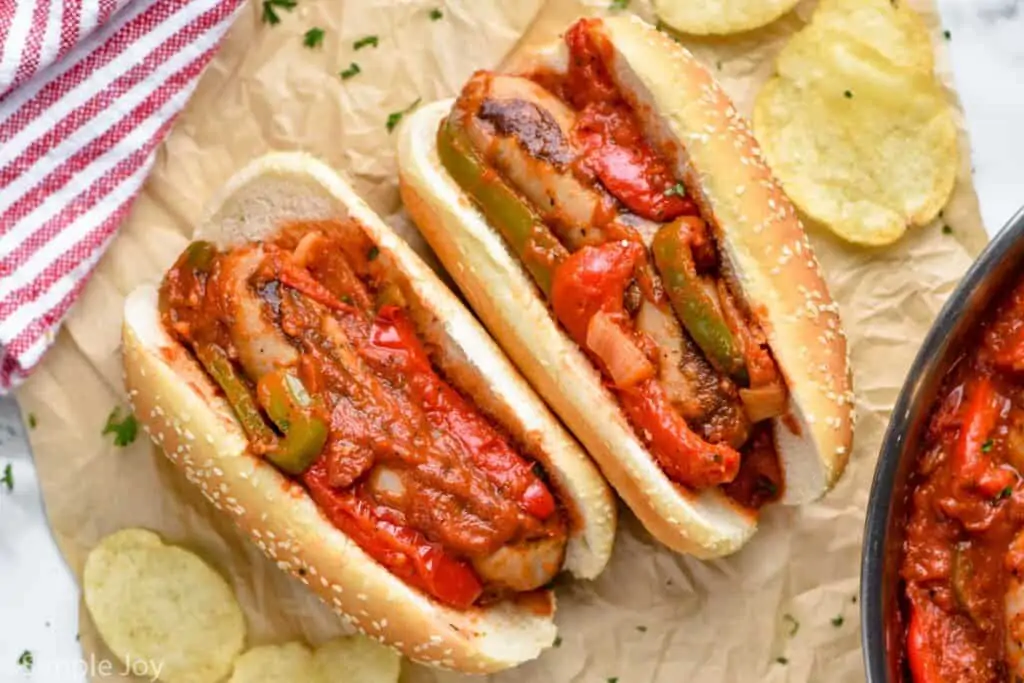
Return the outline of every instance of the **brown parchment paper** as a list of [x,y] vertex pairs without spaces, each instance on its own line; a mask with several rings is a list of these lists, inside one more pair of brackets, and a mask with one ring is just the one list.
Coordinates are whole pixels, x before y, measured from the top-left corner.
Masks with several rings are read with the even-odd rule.
[[[360,193],[414,244],[424,246],[399,209],[392,139],[384,128],[388,114],[414,103],[452,95],[475,68],[494,67],[516,47],[551,39],[578,14],[608,11],[607,2],[467,0],[304,0],[274,28],[259,23],[260,3],[249,3],[159,153],[155,168],[121,233],[97,270],[42,366],[17,395],[25,412],[35,414],[39,426],[29,432],[49,517],[57,542],[76,576],[80,576],[86,552],[104,535],[126,526],[146,526],[200,553],[230,579],[246,612],[250,645],[303,637],[314,644],[344,631],[340,620],[269,562],[200,497],[143,436],[129,448],[117,448],[100,432],[113,406],[124,403],[118,344],[123,296],[137,284],[158,279],[184,245],[205,201],[235,169],[267,150],[307,149],[346,173]],[[959,183],[943,217],[954,233],[943,234],[939,223],[911,231],[900,243],[882,250],[863,250],[842,243],[810,225],[808,229],[849,335],[859,418],[854,452],[845,478],[824,501],[798,509],[772,507],[764,513],[759,533],[743,551],[725,560],[701,562],[660,549],[625,510],[613,560],[604,575],[593,583],[565,582],[559,589],[560,646],[517,670],[493,677],[495,681],[618,682],[850,682],[862,680],[857,592],[862,524],[875,458],[892,405],[915,351],[946,296],[986,239],[971,180],[968,140],[962,131]],[[771,74],[771,57],[810,14],[811,2],[767,28],[727,39],[681,38],[715,72],[743,111],[749,113],[760,84]],[[109,658],[84,608],[80,613],[81,642],[85,657]],[[933,0],[914,0],[938,39],[940,76],[950,84]],[[408,665],[404,675],[410,681],[457,681],[461,677]],[[322,48],[304,48],[301,34],[314,25],[327,31]],[[354,40],[369,34],[380,36],[379,47],[353,51]],[[361,74],[343,82],[337,73],[355,61]],[[629,9],[654,19],[645,1],[633,0]],[[441,6],[443,19],[431,22],[428,11]]]

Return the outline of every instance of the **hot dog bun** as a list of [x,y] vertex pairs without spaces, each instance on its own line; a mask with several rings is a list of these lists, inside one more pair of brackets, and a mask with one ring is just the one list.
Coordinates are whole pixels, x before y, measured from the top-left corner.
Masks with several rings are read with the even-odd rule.
[[[647,135],[660,146],[675,150],[676,172],[715,229],[725,275],[744,298],[765,334],[790,391],[790,416],[774,424],[775,441],[785,473],[784,503],[797,504],[818,498],[833,486],[845,468],[851,446],[854,415],[846,343],[836,311],[795,211],[767,167],[748,126],[721,89],[686,49],[637,17],[616,17],[594,22],[592,30],[603,32],[614,51],[612,77],[639,114]],[[518,366],[597,461],[610,482],[653,535],[672,549],[708,558],[736,551],[756,531],[756,518],[713,489],[696,494],[672,483],[655,463],[585,354],[562,331],[527,273],[440,162],[436,148],[437,127],[453,106],[451,100],[421,108],[405,122],[398,136],[402,195],[408,210],[473,307]],[[517,59],[517,66],[558,68],[568,62],[562,43]]]
[[[160,321],[155,287],[145,285],[126,300],[123,339],[126,384],[136,415],[157,443],[216,507],[230,516],[279,567],[297,577],[360,630],[420,662],[473,673],[495,672],[533,658],[554,641],[553,595],[548,594],[549,609],[507,601],[461,612],[441,605],[394,576],[325,519],[304,489],[252,452],[233,411],[191,355],[168,335]],[[521,451],[542,464],[557,495],[573,521],[564,567],[578,577],[593,578],[603,569],[610,555],[615,529],[615,501],[596,468],[541,402],[468,311],[421,260],[328,166],[302,154],[276,154],[259,159],[238,173],[216,200],[196,235],[226,246],[270,236],[285,222],[354,218],[380,250],[378,260],[387,266],[408,302],[410,315],[444,375],[509,435]]]

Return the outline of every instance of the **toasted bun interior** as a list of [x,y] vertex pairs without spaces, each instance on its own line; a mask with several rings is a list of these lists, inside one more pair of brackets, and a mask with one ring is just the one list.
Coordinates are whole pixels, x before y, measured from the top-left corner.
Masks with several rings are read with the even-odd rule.
[[[411,588],[373,560],[325,518],[303,488],[248,451],[248,443],[230,407],[193,358],[167,334],[159,320],[156,289],[143,286],[126,300],[123,336],[126,382],[136,415],[165,452],[216,507],[229,515],[280,568],[296,576],[361,630],[418,661],[468,672],[496,672],[535,657],[554,641],[555,631],[550,611],[506,601],[482,609],[452,610]],[[285,222],[355,218],[380,250],[380,257],[409,302],[410,314],[443,374],[507,432],[523,452],[542,463],[558,496],[574,518],[565,567],[578,576],[593,577],[602,570],[610,555],[615,529],[614,499],[593,465],[516,372],[479,325],[429,269],[328,167],[302,154],[278,154],[258,160],[237,174],[218,198],[196,235],[225,246],[269,236]]]

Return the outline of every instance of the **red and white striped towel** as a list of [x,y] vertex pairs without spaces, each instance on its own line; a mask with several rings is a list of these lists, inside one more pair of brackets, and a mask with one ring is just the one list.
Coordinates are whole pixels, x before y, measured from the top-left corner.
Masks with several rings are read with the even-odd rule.
[[155,150],[189,96],[243,0],[0,0],[0,395],[21,381],[40,359],[130,207],[154,159]]

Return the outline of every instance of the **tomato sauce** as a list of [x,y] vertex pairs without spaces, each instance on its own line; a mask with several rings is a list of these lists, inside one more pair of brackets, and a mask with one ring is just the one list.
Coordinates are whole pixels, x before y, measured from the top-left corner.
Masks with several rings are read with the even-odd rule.
[[1024,467],[1024,376],[1016,361],[1024,351],[1024,283],[1020,284],[981,326],[977,343],[971,345],[946,379],[930,422],[912,480],[911,508],[901,570],[907,605],[907,663],[915,683],[950,681],[977,683],[1021,680],[1019,662],[1015,664],[1007,649],[1007,640],[1021,641],[1006,617],[1005,597],[1024,567],[1019,534],[1024,528],[1024,494],[1019,479]]
[[[409,317],[400,289],[385,280],[378,262],[379,252],[355,225],[326,223],[290,227],[275,241],[199,258],[183,257],[168,274],[160,293],[165,325],[187,345],[215,344],[224,350],[251,389],[253,366],[267,348],[292,357],[293,370],[329,426],[322,452],[299,477],[326,517],[396,576],[451,606],[462,608],[499,596],[503,590],[478,575],[472,563],[509,545],[544,538],[566,538],[566,522],[551,491],[532,462],[518,454],[506,437],[439,374]],[[259,313],[250,317],[230,274],[249,261],[256,263],[246,281]],[[267,412],[268,400],[262,391],[260,409]]]
[[624,98],[612,80],[605,65],[613,53],[611,46],[601,44],[590,29],[590,20],[580,20],[568,31],[565,38],[570,54],[569,69],[557,91],[577,109],[577,122],[573,132],[574,140],[583,157],[583,165],[591,171],[611,194],[637,215],[660,222],[666,222],[683,215],[696,215],[698,209],[675,179],[671,165],[648,141],[632,106]]

